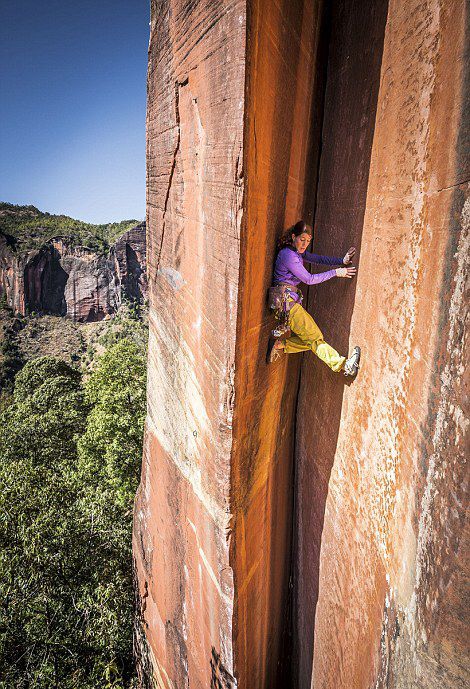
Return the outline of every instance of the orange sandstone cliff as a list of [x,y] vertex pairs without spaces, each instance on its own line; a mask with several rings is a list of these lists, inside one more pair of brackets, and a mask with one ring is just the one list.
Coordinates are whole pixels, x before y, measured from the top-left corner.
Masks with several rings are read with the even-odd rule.
[[[150,311],[148,410],[141,485],[136,499],[134,537],[137,604],[136,649],[143,686],[165,689],[290,689],[461,689],[468,684],[468,535],[465,452],[469,410],[465,408],[469,200],[468,109],[468,11],[463,0],[335,0],[323,3],[317,0],[152,0],[149,54],[147,136],[147,245]],[[307,352],[266,367],[264,356],[272,319],[266,305],[277,239],[284,228],[302,216],[314,225],[317,252],[341,256],[352,244],[358,248],[356,281],[334,280],[309,290],[305,301],[329,341],[344,353],[355,343],[362,346],[363,362],[357,381],[347,385]]]

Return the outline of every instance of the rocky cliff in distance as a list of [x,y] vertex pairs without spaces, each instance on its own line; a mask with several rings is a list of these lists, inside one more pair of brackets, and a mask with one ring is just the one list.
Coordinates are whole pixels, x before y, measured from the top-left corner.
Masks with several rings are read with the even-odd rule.
[[98,321],[116,312],[124,298],[142,303],[147,297],[146,263],[146,227],[144,222],[136,225],[120,236],[106,251],[77,244],[75,236],[55,236],[42,243],[38,248],[24,249],[17,237],[0,231],[0,294],[5,295],[8,305],[21,315],[33,312],[45,313],[69,317],[78,322]]
[[[150,313],[148,407],[141,483],[136,500],[134,542],[139,620],[136,645],[144,687],[170,689],[463,689],[469,685],[468,642],[469,529],[468,524],[468,302],[470,202],[468,4],[455,0],[152,0],[148,79],[147,147],[148,251]],[[353,384],[328,369],[309,352],[266,366],[265,351],[273,320],[266,304],[277,240],[284,229],[302,216],[314,225],[317,251],[336,256],[357,245],[357,280],[332,280],[307,291],[305,303],[330,342],[345,353],[358,343],[364,352],[360,374]]]

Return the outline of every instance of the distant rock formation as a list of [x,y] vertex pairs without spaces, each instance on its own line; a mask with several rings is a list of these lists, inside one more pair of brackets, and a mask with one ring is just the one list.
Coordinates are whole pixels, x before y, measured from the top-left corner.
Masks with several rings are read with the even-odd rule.
[[142,222],[126,232],[114,242],[106,255],[84,246],[78,246],[67,236],[54,237],[43,244],[40,248],[24,252],[16,251],[16,238],[0,232],[0,294],[5,295],[8,305],[23,316],[32,311],[71,317],[74,321],[85,322],[98,321],[116,312],[124,298],[143,303],[147,296],[146,261],[146,225]]

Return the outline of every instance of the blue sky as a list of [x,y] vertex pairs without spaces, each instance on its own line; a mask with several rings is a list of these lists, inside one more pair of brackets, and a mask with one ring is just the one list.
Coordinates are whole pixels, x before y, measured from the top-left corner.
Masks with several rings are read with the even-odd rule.
[[0,14],[0,200],[21,204],[33,204],[43,211],[66,214],[79,219],[95,223],[145,217],[145,115],[147,52],[149,32],[149,0],[2,0]]

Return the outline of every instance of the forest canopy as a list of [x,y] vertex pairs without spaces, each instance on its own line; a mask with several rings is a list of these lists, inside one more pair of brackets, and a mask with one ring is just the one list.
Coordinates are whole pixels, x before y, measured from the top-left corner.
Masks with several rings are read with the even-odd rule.
[[0,689],[51,689],[95,689],[99,687],[123,689],[133,686],[132,631],[133,612],[131,534],[133,500],[139,479],[145,406],[146,363],[144,349],[130,339],[122,339],[108,348],[86,380],[81,371],[54,357],[43,357],[29,361],[16,376],[13,395],[0,413]]

